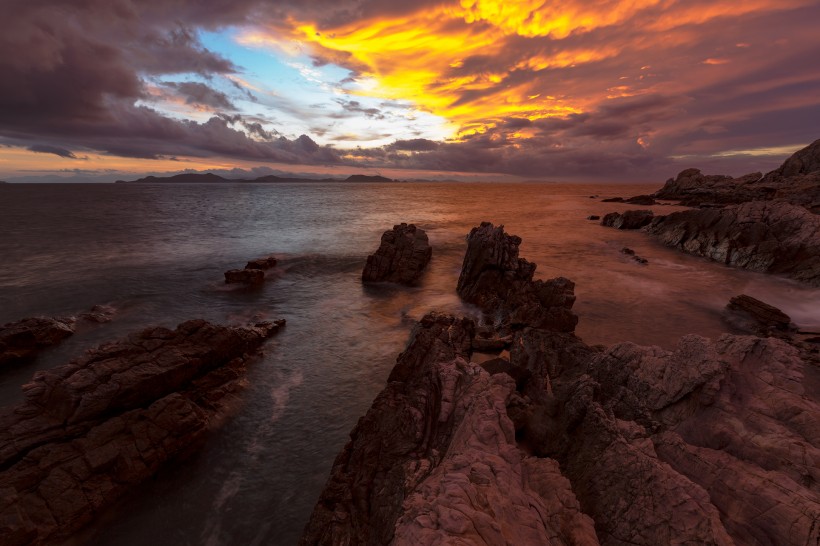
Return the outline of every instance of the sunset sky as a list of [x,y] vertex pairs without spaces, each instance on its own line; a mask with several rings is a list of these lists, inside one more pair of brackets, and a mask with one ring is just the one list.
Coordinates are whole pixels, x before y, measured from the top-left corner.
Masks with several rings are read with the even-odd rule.
[[4,15],[0,27],[0,180],[35,180],[60,175],[96,181],[184,170],[212,170],[238,176],[275,172],[347,174],[357,172],[407,178],[494,176],[560,180],[660,181],[689,166],[732,175],[774,168],[790,153],[820,137],[820,3],[815,0],[748,0],[743,2],[651,0],[544,1],[244,0],[2,0]]

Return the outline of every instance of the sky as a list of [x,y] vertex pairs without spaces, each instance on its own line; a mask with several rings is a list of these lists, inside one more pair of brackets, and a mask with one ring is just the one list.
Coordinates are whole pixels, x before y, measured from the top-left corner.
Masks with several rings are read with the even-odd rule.
[[660,182],[689,166],[732,176],[776,168],[789,154],[820,137],[820,3],[815,0],[746,0],[742,2],[690,0],[504,1],[478,0],[276,0],[0,0],[4,15],[0,23],[0,180],[112,180],[116,178],[188,171],[211,171],[235,177],[275,173],[330,174],[368,173],[401,178],[515,179]]

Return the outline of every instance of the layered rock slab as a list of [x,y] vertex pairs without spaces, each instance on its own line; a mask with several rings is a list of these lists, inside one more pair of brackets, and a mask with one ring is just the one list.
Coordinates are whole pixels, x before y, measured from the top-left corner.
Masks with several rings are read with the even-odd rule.
[[0,326],[0,366],[21,364],[31,360],[44,349],[58,344],[68,337],[74,334],[74,320],[43,317],[33,317]]
[[24,386],[25,401],[0,413],[0,542],[10,546],[51,543],[60,540],[87,523],[132,486],[152,476],[167,461],[189,455],[236,402],[246,364],[256,350],[284,324],[284,320],[245,327],[224,327],[197,320],[183,323],[175,329],[150,328],[119,342],[107,344],[64,366],[35,374],[33,381]]
[[392,282],[402,284],[412,284],[419,278],[430,261],[432,254],[432,250],[425,232],[413,224],[402,223],[383,233],[379,247],[376,252],[368,257],[362,273],[362,282]]
[[519,257],[520,237],[504,232],[503,226],[496,226],[488,222],[482,222],[480,226],[472,229],[467,238],[467,248],[456,290],[463,300],[476,305],[486,312],[495,315],[499,326],[518,328],[528,326],[567,332],[574,331],[578,318],[571,310],[575,302],[574,283],[568,279],[561,277],[545,281],[532,279],[537,265]]
[[820,286],[820,215],[812,214],[804,208],[784,201],[755,201],[719,209],[686,210],[655,218],[645,229],[662,243],[688,253],[708,258],[728,265],[765,273],[782,274],[814,286]]

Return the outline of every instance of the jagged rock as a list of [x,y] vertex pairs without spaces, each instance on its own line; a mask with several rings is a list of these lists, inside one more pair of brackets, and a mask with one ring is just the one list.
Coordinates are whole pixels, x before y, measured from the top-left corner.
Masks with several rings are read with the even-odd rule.
[[795,328],[791,321],[790,317],[777,308],[750,296],[743,294],[732,298],[726,308],[724,316],[731,325],[743,331],[765,336],[776,333],[792,332]]
[[562,477],[555,461],[530,459],[516,447],[514,428],[504,409],[514,390],[514,382],[505,373],[493,376],[466,360],[465,343],[472,335],[472,323],[440,315],[427,315],[417,327],[407,350],[401,355],[388,384],[350,435],[351,439],[334,463],[333,471],[302,538],[302,545],[465,543],[470,544],[597,544],[591,520],[583,515],[567,480]]
[[811,213],[802,207],[778,200],[749,202],[719,210],[709,209],[679,211],[666,216],[656,217],[646,229],[663,243],[688,253],[705,257],[729,265],[766,273],[783,274],[815,286],[820,286],[820,216]]
[[226,284],[245,284],[254,285],[263,283],[265,278],[265,272],[261,269],[247,268],[245,269],[235,269],[227,271],[224,274]]
[[461,273],[458,280],[457,291],[463,300],[476,305],[486,311],[500,313],[500,323],[516,328],[526,326],[532,326],[560,331],[573,331],[577,322],[577,316],[570,311],[575,301],[574,282],[564,278],[558,278],[545,281],[532,279],[537,265],[518,257],[521,238],[504,233],[503,226],[494,227],[492,223],[482,222],[481,226],[472,229],[467,239],[468,246]]
[[618,229],[632,230],[641,228],[647,225],[653,220],[654,216],[652,210],[628,210],[623,213],[613,212],[605,215],[601,221],[601,225]]
[[152,327],[119,342],[106,344],[61,367],[36,373],[32,382],[24,386],[25,401],[0,412],[0,542],[7,546],[57,543],[88,522],[130,488],[153,475],[163,463],[190,454],[235,403],[249,356],[285,322],[260,323],[250,327],[224,327],[197,320],[183,323],[174,330]]
[[40,317],[23,319],[0,327],[0,366],[20,364],[32,360],[41,350],[55,345],[74,334],[74,320]]
[[266,270],[276,266],[278,262],[274,256],[268,256],[249,261],[246,265],[244,269],[253,269]]
[[432,251],[425,231],[412,224],[402,223],[383,233],[380,246],[374,254],[368,256],[367,261],[362,273],[362,281],[367,282],[392,282],[404,284],[411,284],[418,279],[431,259]]

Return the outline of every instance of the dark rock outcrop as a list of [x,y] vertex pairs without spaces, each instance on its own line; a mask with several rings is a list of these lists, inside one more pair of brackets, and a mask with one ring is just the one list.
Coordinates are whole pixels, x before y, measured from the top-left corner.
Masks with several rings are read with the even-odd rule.
[[792,323],[790,317],[777,308],[750,296],[742,294],[731,298],[724,313],[725,320],[734,327],[745,332],[765,336],[783,334],[792,332],[797,329]]
[[263,283],[265,279],[265,273],[262,269],[252,268],[248,268],[244,269],[235,269],[227,271],[224,274],[226,284],[240,284],[257,285]]
[[777,169],[768,173],[764,176],[758,172],[735,178],[723,175],[704,175],[697,169],[687,169],[678,174],[676,178],[668,180],[662,189],[654,194],[654,198],[681,200],[681,204],[689,206],[701,206],[705,204],[738,204],[746,202],[778,199],[803,207],[816,214],[820,213],[820,139],[805,148],[793,154]]
[[651,210],[629,210],[622,213],[614,212],[606,214],[601,221],[601,226],[612,227],[618,229],[630,230],[639,229],[649,224],[655,216]]
[[468,246],[456,290],[463,300],[476,305],[486,312],[497,315],[499,325],[517,328],[528,326],[567,332],[573,331],[577,322],[577,317],[571,310],[575,300],[573,281],[560,277],[546,281],[532,279],[537,265],[518,257],[521,238],[504,233],[503,226],[494,227],[492,223],[482,222],[481,226],[472,229],[467,239]]
[[362,282],[393,282],[403,284],[411,284],[419,278],[431,259],[432,251],[425,231],[412,224],[402,223],[383,233],[380,245],[376,252],[368,257],[362,273]]
[[43,349],[56,345],[68,337],[74,334],[74,321],[69,319],[62,319],[43,317],[28,318],[15,322],[6,324],[0,328],[0,367],[7,365],[14,365],[30,361]]
[[813,214],[802,207],[778,200],[774,201],[755,201],[720,209],[686,210],[655,218],[646,229],[663,243],[689,253],[705,257],[729,265],[766,273],[782,274],[816,286],[820,286],[820,215]]
[[35,374],[32,382],[24,386],[25,401],[0,413],[0,542],[8,546],[54,543],[86,524],[131,487],[152,476],[166,462],[190,454],[235,404],[248,358],[285,322],[261,323],[247,327],[224,327],[197,320],[183,323],[174,330],[153,327],[117,343],[106,344],[61,367]]
[[600,220],[600,216],[598,215],[589,215],[588,217],[587,215],[587,220]]
[[628,198],[624,201],[625,203],[646,206],[656,205],[656,200],[650,195],[639,195]]

